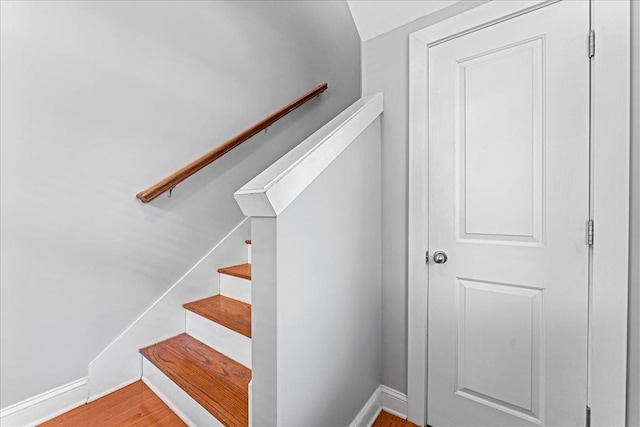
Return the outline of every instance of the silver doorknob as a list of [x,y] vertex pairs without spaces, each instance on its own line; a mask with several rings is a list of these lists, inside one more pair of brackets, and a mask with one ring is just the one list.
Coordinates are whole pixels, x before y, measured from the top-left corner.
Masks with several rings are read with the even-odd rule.
[[446,262],[448,258],[446,253],[442,251],[436,251],[433,255],[433,261],[438,264],[442,264]]

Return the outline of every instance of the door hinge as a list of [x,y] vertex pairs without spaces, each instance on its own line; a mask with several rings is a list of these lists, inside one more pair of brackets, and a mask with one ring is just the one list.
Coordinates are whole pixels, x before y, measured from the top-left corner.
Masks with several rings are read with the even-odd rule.
[[588,57],[590,58],[594,57],[595,53],[595,32],[596,31],[592,30],[589,32],[588,41]]
[[590,427],[591,423],[591,410],[589,406],[587,406],[586,409],[586,427]]
[[588,222],[587,233],[587,245],[592,246],[594,242],[594,220],[589,218]]
[[426,251],[425,260],[426,263],[428,263],[429,259],[429,253],[430,252]]

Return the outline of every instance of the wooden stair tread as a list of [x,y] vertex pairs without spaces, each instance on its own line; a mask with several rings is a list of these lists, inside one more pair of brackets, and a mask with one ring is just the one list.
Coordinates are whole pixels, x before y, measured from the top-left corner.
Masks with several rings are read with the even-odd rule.
[[248,384],[251,378],[251,370],[184,333],[151,346],[141,349],[140,353],[152,363],[217,419],[226,426],[248,426]]
[[251,338],[251,305],[222,295],[217,295],[188,303],[183,305],[184,308],[210,320],[224,326],[245,336]]
[[246,264],[241,264],[223,268],[218,269],[219,274],[220,273],[238,277],[245,279],[251,280],[251,264],[245,263]]

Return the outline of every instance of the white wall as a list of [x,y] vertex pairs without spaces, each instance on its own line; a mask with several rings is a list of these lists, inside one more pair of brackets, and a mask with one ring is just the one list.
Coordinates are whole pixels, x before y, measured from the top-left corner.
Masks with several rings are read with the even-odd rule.
[[363,95],[384,92],[384,113],[382,120],[382,275],[383,384],[403,393],[407,391],[407,271],[408,167],[408,94],[409,58],[408,54],[409,34],[483,3],[483,2],[460,2],[392,31],[379,36],[362,44],[362,75]]
[[348,426],[381,382],[380,201],[380,119],[377,119],[277,218],[277,393],[278,397],[277,426]]
[[630,194],[631,192],[630,210],[629,291],[628,299],[629,303],[628,336],[628,354],[627,411],[627,426],[640,427],[640,3],[632,0],[631,37],[631,129],[631,165],[630,169],[631,177]]
[[185,302],[194,301],[218,294],[220,290],[218,268],[247,262],[247,249],[245,241],[251,234],[249,218],[244,218],[241,223],[214,247],[174,284],[150,307],[146,308],[143,314],[94,359],[88,365],[89,386],[88,395],[90,401],[129,384],[134,380],[140,379],[142,375],[142,367],[140,349],[171,337],[186,331],[185,311],[182,306]]
[[[243,217],[232,196],[236,189],[360,96],[359,38],[345,2],[81,2],[0,2],[1,7],[1,153],[1,403],[3,407],[87,375],[87,364]],[[145,206],[134,199],[136,194],[323,81],[329,82],[329,90],[321,96],[178,187],[170,200],[165,196]]]
[[237,192],[236,197],[245,214],[252,217],[252,425],[329,426],[349,425],[381,383],[381,274],[380,115],[382,111],[382,94],[358,101]]
[[366,41],[410,22],[456,3],[457,0],[348,0],[348,4],[361,39],[362,41]]

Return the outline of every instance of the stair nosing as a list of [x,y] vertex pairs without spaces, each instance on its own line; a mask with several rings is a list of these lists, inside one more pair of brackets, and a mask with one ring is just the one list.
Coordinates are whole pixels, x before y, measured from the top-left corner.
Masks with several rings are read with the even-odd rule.
[[[251,280],[251,264],[249,263],[240,264],[221,268],[218,269],[218,273],[232,276],[237,277],[248,280]],[[246,266],[249,266],[249,274],[235,271],[239,268],[246,268]]]
[[[159,342],[150,346],[145,347],[139,350],[142,355],[172,381],[177,386],[190,396],[208,412],[225,425],[234,426],[246,426],[242,419],[238,419],[236,415],[228,409],[225,403],[213,398],[208,394],[207,390],[203,390],[195,384],[190,388],[185,386],[184,382],[188,382],[187,378],[180,376],[160,363],[161,358],[152,353],[150,349],[156,346],[166,345],[170,348],[165,349],[165,353],[177,353],[192,364],[196,366],[202,371],[208,371],[196,359],[185,353],[178,350],[177,346],[166,344],[170,341],[175,340],[189,340],[192,344],[216,353],[216,358],[224,360],[229,365],[251,373],[250,369],[185,333],[183,333]],[[232,382],[227,378],[209,372],[207,376],[218,378],[218,386],[222,389],[240,399],[246,401],[247,405],[245,417],[248,417],[248,383],[246,389]],[[196,390],[212,399],[206,402],[198,393],[193,393]]]
[[[183,304],[183,308],[210,321],[218,324],[228,329],[248,338],[251,338],[251,305],[239,300],[219,294],[211,297],[202,298],[202,299]],[[230,322],[225,322],[224,319],[216,318],[201,311],[195,310],[193,306],[194,304],[202,302],[206,300],[215,299],[221,299],[226,302],[233,304],[241,305],[249,308],[249,331],[242,330],[234,325]],[[219,317],[225,317],[224,315]]]

